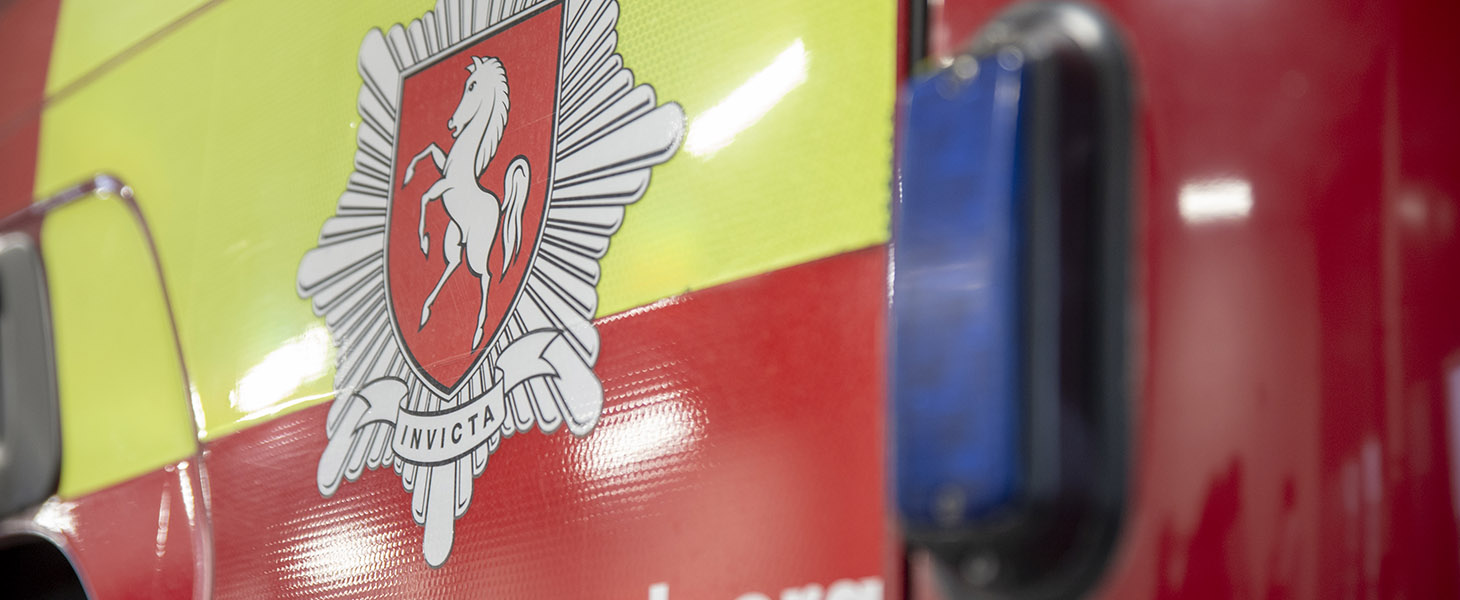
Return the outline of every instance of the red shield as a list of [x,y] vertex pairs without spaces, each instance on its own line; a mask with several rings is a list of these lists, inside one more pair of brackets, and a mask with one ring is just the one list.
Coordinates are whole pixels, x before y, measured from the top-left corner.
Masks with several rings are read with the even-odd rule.
[[[523,288],[538,247],[551,179],[553,132],[562,25],[561,3],[555,3],[504,26],[495,27],[403,74],[389,215],[386,276],[390,315],[399,340],[417,375],[443,395],[453,394],[495,341]],[[492,129],[493,109],[503,104],[495,95],[498,73],[506,74],[506,124]],[[501,134],[494,153],[483,165],[481,147],[490,147],[497,131]],[[504,258],[514,237],[518,247],[504,273]],[[417,156],[410,181],[406,174]],[[487,306],[478,326],[482,302]],[[423,194],[427,199],[422,220]],[[423,253],[422,222],[426,239]]]

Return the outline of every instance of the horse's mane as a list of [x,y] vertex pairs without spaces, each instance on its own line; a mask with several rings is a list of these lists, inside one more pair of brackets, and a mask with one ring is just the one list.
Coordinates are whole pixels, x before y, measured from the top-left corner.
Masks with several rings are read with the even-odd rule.
[[492,96],[486,101],[490,103],[486,126],[481,144],[479,145],[475,163],[475,173],[478,177],[483,173],[499,146],[506,125],[509,106],[507,77],[502,63],[496,58],[488,58],[474,65],[476,71],[482,73],[492,88],[490,92]]

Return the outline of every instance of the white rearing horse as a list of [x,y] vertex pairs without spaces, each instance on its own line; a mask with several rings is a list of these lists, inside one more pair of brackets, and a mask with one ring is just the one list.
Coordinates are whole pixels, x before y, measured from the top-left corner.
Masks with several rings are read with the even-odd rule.
[[420,240],[422,253],[429,257],[428,237],[425,227],[425,211],[430,201],[439,197],[450,220],[441,243],[447,266],[439,281],[423,303],[420,325],[423,329],[430,316],[430,308],[445,283],[462,261],[463,248],[468,269],[480,279],[481,301],[472,348],[476,348],[483,339],[491,275],[488,271],[488,257],[502,217],[507,217],[502,233],[504,255],[501,276],[505,275],[520,247],[522,216],[529,186],[529,164],[524,156],[516,156],[507,168],[504,180],[505,208],[495,195],[481,186],[479,180],[497,150],[506,125],[509,105],[507,79],[503,65],[497,58],[473,56],[461,101],[448,122],[454,140],[449,153],[445,153],[433,142],[412,159],[405,173],[402,188],[412,180],[416,163],[429,156],[443,176],[421,196]]

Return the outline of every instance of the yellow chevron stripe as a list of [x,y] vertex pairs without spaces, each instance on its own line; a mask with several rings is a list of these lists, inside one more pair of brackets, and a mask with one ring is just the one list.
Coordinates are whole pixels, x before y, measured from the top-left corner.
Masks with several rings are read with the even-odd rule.
[[[53,191],[97,170],[114,172],[133,186],[153,231],[172,298],[185,359],[203,412],[206,439],[331,397],[334,356],[321,322],[294,292],[295,271],[344,187],[355,148],[356,53],[366,30],[416,18],[432,5],[386,1],[298,3],[281,0],[226,0],[45,109],[36,189]],[[894,1],[759,0],[731,3],[622,0],[618,47],[638,81],[653,84],[661,101],[680,101],[690,122],[685,146],[676,158],[655,170],[649,192],[631,208],[603,263],[600,314],[614,313],[673,295],[886,240],[896,11]]]

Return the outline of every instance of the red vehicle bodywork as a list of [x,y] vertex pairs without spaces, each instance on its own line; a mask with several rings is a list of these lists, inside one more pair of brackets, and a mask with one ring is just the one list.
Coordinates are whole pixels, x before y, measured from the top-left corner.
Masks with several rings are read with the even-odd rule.
[[[1460,363],[1458,199],[1460,195],[1460,79],[1453,64],[1457,5],[1419,1],[1360,6],[1330,0],[1195,2],[1112,0],[1099,4],[1124,31],[1136,76],[1137,340],[1130,499],[1122,532],[1096,595],[1107,598],[1439,598],[1460,596],[1455,487],[1458,406],[1446,382]],[[668,581],[675,597],[703,597],[701,588],[775,591],[807,583],[806,564],[787,574],[772,553],[756,564],[716,565],[697,549],[707,544],[841,547],[844,561],[814,568],[830,579],[885,568],[892,540],[843,527],[850,521],[883,523],[885,502],[861,492],[881,486],[885,250],[870,248],[697,293],[599,322],[608,344],[598,371],[613,401],[603,420],[661,406],[667,396],[686,410],[732,399],[737,402],[686,416],[698,450],[657,454],[661,500],[612,474],[574,472],[582,446],[543,436],[512,446],[496,468],[547,472],[533,488],[482,490],[477,519],[462,526],[496,529],[499,539],[559,530],[555,556],[531,557],[541,568],[490,582],[504,596],[549,597]],[[203,577],[222,596],[317,597],[476,584],[464,567],[513,555],[512,543],[462,546],[455,569],[429,570],[415,553],[418,528],[402,515],[412,501],[390,477],[364,478],[361,493],[321,500],[312,485],[325,408],[321,405],[205,446],[215,563],[200,575],[192,572],[193,535],[158,536],[188,519],[198,465],[154,473],[75,503],[75,527],[109,522],[107,533],[75,540],[97,597],[190,597],[194,580],[156,588],[156,572]],[[0,199],[30,198],[49,41],[57,3],[20,1],[0,7],[0,70],[6,73],[0,108]],[[1008,2],[946,0],[930,5],[927,31],[933,56],[949,56]],[[1181,214],[1182,190],[1216,180],[1247,182],[1253,203],[1242,218],[1200,222]],[[826,423],[812,407],[776,402],[800,385],[855,405],[844,422]],[[399,552],[382,554],[315,544],[332,527]],[[798,536],[750,540],[735,524],[770,519],[793,523]],[[743,473],[745,485],[697,485],[697,468]],[[264,456],[235,450],[261,435],[292,440]],[[779,364],[775,379],[736,378],[745,362]],[[326,581],[308,576],[311,556],[348,571]],[[99,506],[135,506],[138,520],[88,512],[91,499]],[[357,565],[329,558],[335,549],[368,557]],[[574,509],[594,505],[594,519],[579,519]],[[617,548],[615,556],[589,555],[587,549]],[[249,486],[259,480],[278,482],[277,490]],[[667,579],[691,571],[707,579]]]
[[[1098,595],[1107,598],[1439,598],[1460,596],[1460,574],[1454,497],[1456,417],[1446,378],[1459,365],[1460,243],[1456,236],[1460,144],[1460,82],[1453,39],[1460,12],[1453,3],[1415,1],[1363,5],[1333,1],[1176,3],[1145,0],[1099,2],[1123,31],[1136,77],[1137,321],[1139,325],[1133,415],[1132,485],[1124,529]],[[949,0],[930,4],[928,35],[933,56],[948,56],[1010,2]],[[1204,222],[1182,217],[1182,189],[1214,181],[1243,181],[1250,185],[1251,209],[1243,218]]]

